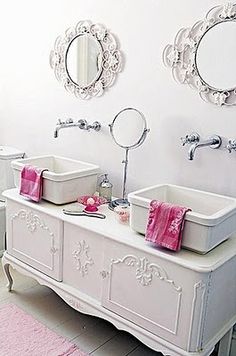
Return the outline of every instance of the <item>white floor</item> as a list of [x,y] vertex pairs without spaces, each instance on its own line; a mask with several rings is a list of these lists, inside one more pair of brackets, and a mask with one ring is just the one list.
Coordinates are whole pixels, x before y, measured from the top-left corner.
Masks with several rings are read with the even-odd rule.
[[50,289],[40,285],[35,281],[30,278],[24,276],[15,271],[12,272],[14,279],[13,291],[10,294],[5,287],[6,283],[5,277],[2,270],[1,259],[0,260],[0,304],[7,303],[13,303],[30,314],[45,325],[59,334],[71,340],[83,350],[93,356],[160,356],[161,354],[150,349],[139,342],[136,338],[125,332],[117,330],[113,325],[101,319],[82,314],[76,311],[70,307]]

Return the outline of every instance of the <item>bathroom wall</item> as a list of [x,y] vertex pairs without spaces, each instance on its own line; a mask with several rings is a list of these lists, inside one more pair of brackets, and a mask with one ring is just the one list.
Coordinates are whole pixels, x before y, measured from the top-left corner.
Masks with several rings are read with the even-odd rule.
[[[207,148],[197,151],[195,159],[191,162],[187,160],[187,148],[183,148],[180,143],[180,137],[194,130],[206,137],[215,133],[227,137],[236,137],[236,108],[220,108],[204,102],[198,96],[196,92],[187,87],[176,84],[172,78],[170,71],[162,65],[162,51],[166,44],[173,42],[175,35],[180,28],[190,26],[203,17],[210,8],[219,4],[219,0],[206,0],[202,1],[190,0],[115,0],[25,0],[17,1],[9,0],[1,4],[0,25],[1,54],[0,59],[0,144],[8,144],[24,150],[29,155],[56,154],[98,163],[103,171],[108,172],[115,186],[115,194],[119,195],[121,191],[123,151],[114,144],[109,134],[107,126],[118,111],[127,106],[136,107],[145,114],[151,131],[146,141],[142,147],[131,152],[128,181],[128,191],[162,182],[170,182],[236,196],[236,152],[229,154],[223,150],[214,151]],[[101,97],[86,101],[79,100],[65,91],[55,78],[48,61],[50,51],[57,36],[64,33],[65,28],[76,24],[81,19],[90,19],[94,22],[104,23],[118,38],[125,58],[123,72],[118,76],[115,84]],[[86,117],[89,121],[100,120],[104,126],[100,133],[79,131],[79,129],[69,129],[61,131],[57,140],[52,137],[57,118],[65,119],[70,117],[77,119]]]

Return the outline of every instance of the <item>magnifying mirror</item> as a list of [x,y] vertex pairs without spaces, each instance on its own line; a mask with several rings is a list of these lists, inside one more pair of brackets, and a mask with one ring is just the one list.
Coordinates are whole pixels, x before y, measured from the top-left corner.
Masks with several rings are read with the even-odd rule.
[[125,150],[125,159],[121,162],[124,164],[123,181],[122,198],[117,199],[110,202],[109,207],[110,209],[114,210],[115,207],[120,206],[128,206],[129,204],[126,195],[126,188],[127,174],[128,162],[129,150],[134,149],[138,147],[143,143],[146,138],[147,134],[150,130],[147,127],[147,123],[145,118],[143,114],[138,110],[134,108],[125,108],[118,113],[111,124],[109,124],[110,132],[114,141],[117,145]]

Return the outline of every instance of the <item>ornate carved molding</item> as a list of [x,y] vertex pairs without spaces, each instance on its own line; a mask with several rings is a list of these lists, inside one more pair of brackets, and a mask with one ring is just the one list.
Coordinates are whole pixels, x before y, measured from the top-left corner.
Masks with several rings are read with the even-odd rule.
[[82,305],[80,301],[74,298],[67,296],[69,297],[66,297],[65,301],[71,306],[75,309],[79,310],[83,310],[83,309]]
[[[66,90],[72,93],[77,97],[84,99],[88,99],[92,97],[102,95],[105,88],[112,86],[114,82],[116,74],[121,71],[122,61],[122,57],[121,53],[118,49],[118,45],[113,35],[103,26],[99,24],[94,24],[90,21],[80,21],[76,26],[66,30],[65,37],[61,36],[56,39],[53,52],[51,50],[50,59],[50,64],[58,81],[62,83]],[[102,50],[102,57],[100,75],[90,84],[86,87],[82,87],[72,81],[66,69],[66,57],[68,49],[72,41],[77,37],[86,34],[90,34],[98,42]]]
[[156,264],[152,263],[150,263],[146,257],[140,258],[137,257],[133,255],[128,255],[121,259],[116,260],[112,259],[111,264],[116,264],[123,263],[127,265],[128,266],[137,268],[136,269],[136,278],[138,281],[142,286],[146,286],[151,285],[152,282],[154,277],[156,277],[165,282],[170,284],[177,292],[181,292],[182,288],[181,287],[176,285],[174,281],[170,279],[169,278],[165,270],[161,267]]
[[196,339],[196,343],[198,348],[200,349],[200,345],[201,339],[202,329],[201,331],[200,327],[202,323],[204,302],[205,295],[206,289],[206,283],[201,280],[200,281],[194,284],[194,297],[193,295],[191,314],[190,325],[188,343],[188,350],[192,349],[191,348],[191,342],[193,342],[192,337],[192,332],[194,328],[194,322],[199,324],[198,330],[198,333]]
[[88,275],[88,267],[94,264],[94,263],[93,259],[89,256],[89,247],[84,240],[81,241],[76,243],[77,248],[72,252],[72,255],[75,260],[76,265],[76,269],[79,271],[83,278],[87,273]]
[[163,58],[164,64],[172,69],[172,74],[175,81],[181,84],[187,84],[192,88],[197,90],[201,98],[206,101],[220,106],[227,105],[229,106],[236,105],[236,87],[229,90],[217,89],[212,87],[203,80],[199,74],[196,62],[196,55],[200,41],[207,31],[216,25],[223,22],[234,21],[236,20],[236,4],[228,3],[227,4],[214,7],[207,14],[204,20],[201,20],[194,24],[193,28],[184,28],[179,31],[176,36],[173,45],[167,45],[163,52]]
[[54,235],[54,233],[50,231],[49,227],[45,225],[45,223],[41,220],[39,216],[35,214],[31,211],[27,211],[23,209],[22,209],[18,212],[12,215],[10,219],[12,221],[17,218],[22,219],[20,220],[25,220],[27,228],[31,233],[33,233],[38,230],[37,229],[38,227],[48,232],[48,233],[52,238]]

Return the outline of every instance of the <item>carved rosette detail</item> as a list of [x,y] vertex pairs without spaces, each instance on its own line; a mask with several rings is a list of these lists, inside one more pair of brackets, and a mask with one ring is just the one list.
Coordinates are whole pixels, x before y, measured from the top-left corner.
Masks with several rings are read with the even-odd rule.
[[84,240],[81,241],[76,243],[76,248],[72,253],[72,255],[75,261],[76,268],[80,273],[82,276],[83,278],[87,273],[88,275],[88,267],[94,264],[94,263],[93,259],[89,256],[89,247]]
[[229,105],[227,106],[236,105],[236,88],[229,90],[219,90],[210,86],[209,84],[205,83],[199,74],[196,64],[196,53],[199,44],[202,38],[209,29],[219,23],[235,20],[236,18],[236,4],[229,3],[214,7],[208,12],[204,20],[200,20],[191,28],[184,28],[179,31],[176,36],[173,45],[167,45],[163,52],[163,61],[166,66],[171,68],[173,77],[175,81],[181,84],[188,84],[191,88],[196,89],[203,100],[219,106]]
[[181,292],[182,288],[181,287],[176,285],[174,281],[170,279],[169,278],[165,270],[161,267],[156,264],[152,263],[150,263],[146,257],[139,258],[133,255],[130,255],[126,256],[122,259],[114,260],[114,258],[111,262],[111,266],[113,264],[118,264],[123,263],[128,266],[136,268],[136,278],[141,285],[143,286],[147,286],[151,285],[152,282],[154,277],[156,277],[165,282],[169,283],[177,292]]
[[45,223],[41,220],[39,216],[35,214],[31,211],[27,211],[23,209],[21,209],[18,213],[14,214],[11,216],[11,220],[18,218],[22,220],[25,220],[26,222],[27,229],[32,233],[36,231],[38,227],[48,232],[51,237],[55,236],[54,235],[53,232],[50,231],[49,227],[45,225]]
[[[84,99],[88,99],[92,97],[102,95],[105,88],[112,85],[118,72],[120,72],[122,67],[122,55],[118,48],[118,45],[113,35],[103,26],[99,24],[94,24],[89,21],[81,21],[73,28],[69,28],[65,33],[65,37],[61,36],[56,39],[54,46],[54,50],[51,51],[50,58],[50,65],[53,70],[57,80],[61,82],[67,91],[71,92],[77,97]],[[84,34],[88,34],[94,37],[98,42],[102,50],[102,57],[101,72],[99,77],[86,87],[82,87],[72,81],[67,72],[66,67],[66,54],[69,46],[76,37]]]
[[66,300],[68,304],[72,306],[72,307],[76,309],[80,309],[80,310],[82,309],[81,304],[80,302],[75,299],[70,297],[71,298],[69,298]]

